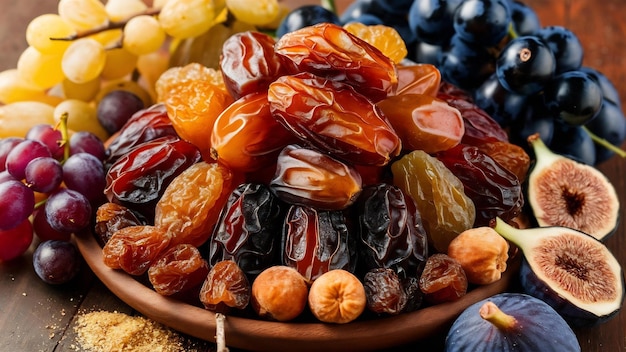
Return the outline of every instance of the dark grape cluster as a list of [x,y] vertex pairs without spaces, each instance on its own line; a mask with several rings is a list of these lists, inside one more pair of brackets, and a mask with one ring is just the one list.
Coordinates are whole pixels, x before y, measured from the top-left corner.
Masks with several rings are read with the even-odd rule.
[[[477,105],[509,131],[511,140],[526,148],[528,135],[536,133],[555,151],[591,165],[601,163],[614,155],[615,147],[621,145],[626,138],[626,120],[622,111],[618,94],[612,82],[598,70],[583,65],[583,47],[574,32],[562,26],[542,26],[534,10],[519,0],[356,0],[337,18],[333,18],[334,22],[340,24],[356,21],[368,24],[381,24],[394,27],[406,42],[409,53],[408,60],[435,65],[440,71],[443,80],[469,92]],[[316,6],[294,10],[288,17],[290,23],[303,26],[329,20],[328,13]],[[284,26],[278,35],[287,30]]]
[[[102,201],[105,184],[105,172],[103,164],[105,149],[102,141],[90,132],[76,132],[69,136],[63,119],[58,128],[45,124],[32,126],[24,137],[13,137],[0,139],[0,219],[0,261],[7,261],[16,258],[26,251],[32,243],[34,232],[41,241],[33,259],[35,268],[44,281],[55,283],[64,282],[72,278],[76,271],[74,267],[78,262],[76,250],[68,249],[74,245],[69,241],[72,233],[78,233],[88,228],[92,223],[92,209]],[[49,249],[38,249],[43,246]],[[52,263],[66,263],[58,265]]]

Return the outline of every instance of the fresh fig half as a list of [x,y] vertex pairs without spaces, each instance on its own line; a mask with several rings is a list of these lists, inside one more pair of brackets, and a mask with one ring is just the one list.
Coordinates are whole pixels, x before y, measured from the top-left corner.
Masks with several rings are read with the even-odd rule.
[[544,143],[537,133],[527,138],[535,154],[536,162],[528,177],[528,202],[539,226],[562,226],[576,229],[589,234],[600,240],[604,240],[614,232],[618,225],[620,203],[615,189],[605,175],[592,166],[581,163],[551,151]]
[[540,299],[552,306],[570,325],[578,327],[593,326],[604,322],[614,316],[621,308],[624,298],[624,278],[622,268],[614,256],[604,244],[592,236],[577,230],[559,226],[518,229],[508,224],[500,218],[495,218],[494,230],[521,249],[523,258],[520,269],[520,283],[525,293]]
[[466,308],[454,322],[447,334],[445,342],[445,351],[527,351],[558,352],[565,351],[572,352],[581,351],[581,347],[575,334],[569,325],[554,309],[544,302],[532,296],[520,293],[500,293],[476,303]]

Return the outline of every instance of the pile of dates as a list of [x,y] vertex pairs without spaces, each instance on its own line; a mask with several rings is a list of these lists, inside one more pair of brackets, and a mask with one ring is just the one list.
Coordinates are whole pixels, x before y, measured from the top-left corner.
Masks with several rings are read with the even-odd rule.
[[[204,132],[210,148],[196,146],[181,137],[164,102],[136,113],[108,145],[106,202],[96,211],[96,232],[107,266],[146,278],[159,294],[197,300],[210,269],[221,262],[232,260],[238,268],[219,277],[235,297],[265,269],[279,265],[296,269],[309,284],[329,270],[342,269],[353,273],[365,284],[369,309],[376,314],[396,314],[458,298],[468,289],[467,279],[457,260],[447,255],[449,243],[465,230],[485,226],[496,216],[511,222],[523,211],[522,184],[529,166],[529,157],[520,147],[508,142],[506,132],[460,90],[442,81],[438,70],[432,65],[393,61],[374,46],[334,24],[323,23],[286,34],[277,40],[260,32],[236,33],[224,43],[219,70],[233,101]],[[244,279],[236,275],[236,269],[244,272]]]

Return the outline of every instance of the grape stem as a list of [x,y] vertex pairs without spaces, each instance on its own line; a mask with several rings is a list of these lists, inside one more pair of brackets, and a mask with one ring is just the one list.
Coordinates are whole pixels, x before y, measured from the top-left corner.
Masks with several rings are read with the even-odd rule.
[[161,8],[149,8],[142,12],[132,15],[126,19],[121,21],[111,21],[101,26],[75,33],[66,37],[53,37],[49,38],[50,40],[67,41],[72,41],[83,38],[91,36],[96,34],[110,30],[116,29],[120,29],[125,27],[129,20],[135,17],[143,15],[147,15],[151,16],[160,14]]
[[63,159],[61,163],[64,163],[70,156],[70,148],[68,128],[67,123],[69,115],[66,111],[60,117],[59,124],[58,122],[58,127],[60,130],[62,138],[60,142],[59,141],[59,146],[63,147]]
[[585,126],[582,126],[583,130],[589,135],[594,142],[602,146],[615,153],[621,157],[626,159],[626,151],[623,150],[617,146],[616,146],[612,144],[608,141],[596,135],[592,132]]

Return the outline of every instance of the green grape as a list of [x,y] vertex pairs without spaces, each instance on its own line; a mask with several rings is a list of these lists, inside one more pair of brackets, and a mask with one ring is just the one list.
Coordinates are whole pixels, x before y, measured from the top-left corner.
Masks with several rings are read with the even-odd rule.
[[105,49],[101,43],[91,38],[82,38],[72,42],[64,54],[62,60],[61,64],[63,72],[68,79],[76,83],[84,83],[94,79],[100,75],[105,65],[106,59]]
[[97,118],[97,114],[96,107],[90,103],[75,99],[67,99],[60,103],[54,108],[53,117],[55,122],[59,122],[61,120],[61,116],[66,113],[68,114],[67,125],[68,129],[75,131],[87,131],[92,133],[99,137],[103,141],[107,139],[109,135],[100,124]]
[[24,137],[33,126],[39,124],[47,124],[54,125],[54,121],[53,117],[54,107],[44,103],[32,101],[22,101],[0,106],[0,138],[13,137]]
[[245,0],[226,0],[226,6],[238,20],[255,25],[264,25],[273,21],[280,13],[280,7],[277,0],[257,0],[253,1]]
[[38,87],[23,80],[20,76],[17,69],[9,69],[4,71],[0,72],[0,104],[7,104],[18,101],[24,101],[29,100],[34,97],[40,96],[41,94],[45,94],[43,89],[38,88]]
[[134,15],[141,13],[147,10],[147,5],[143,1],[139,0],[108,0],[105,5],[105,9],[108,16],[110,20],[115,22],[125,20],[129,18]]
[[108,23],[109,19],[103,3],[97,0],[60,0],[58,4],[58,13],[62,18],[73,26],[76,30],[87,30],[104,26]]
[[138,58],[136,55],[128,51],[124,46],[123,48],[118,48],[106,50],[106,56],[105,65],[101,73],[101,78],[108,80],[112,80],[124,77],[132,73],[136,66]]
[[26,30],[26,40],[29,45],[35,48],[40,52],[44,54],[62,54],[67,47],[69,46],[70,42],[66,40],[52,40],[49,38],[66,38],[75,34],[74,28],[66,21],[57,14],[44,14],[34,18],[29,23]]
[[121,43],[123,34],[123,29],[111,29],[100,32],[89,36],[90,38],[95,40],[102,44],[106,48],[112,48],[119,47]]
[[17,69],[21,78],[25,81],[38,87],[44,89],[49,88],[59,83],[63,80],[64,76],[61,66],[62,55],[48,54],[43,54],[33,47],[29,46],[23,51],[18,60],[17,65]]
[[166,38],[166,34],[155,17],[146,15],[142,15],[131,18],[124,27],[123,47],[130,52],[136,55],[144,55],[158,50],[163,44]]
[[73,82],[68,79],[64,79],[61,85],[63,96],[67,99],[74,99],[81,100],[87,102],[92,101],[97,95],[100,89],[101,83],[99,76],[98,78],[89,81],[84,83],[77,83]]
[[164,31],[169,35],[178,39],[183,39],[197,36],[205,32],[213,25],[215,17],[215,10],[213,0],[173,0],[165,3],[158,17],[160,23]]

